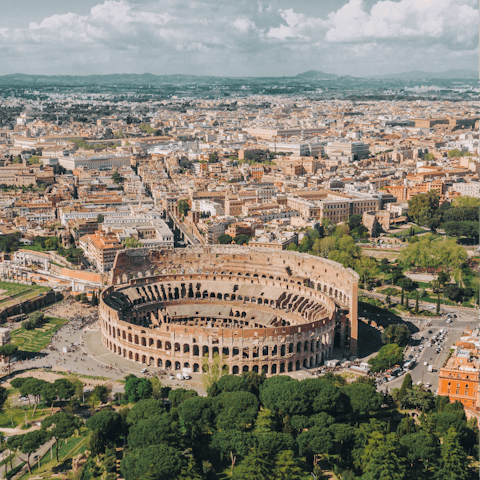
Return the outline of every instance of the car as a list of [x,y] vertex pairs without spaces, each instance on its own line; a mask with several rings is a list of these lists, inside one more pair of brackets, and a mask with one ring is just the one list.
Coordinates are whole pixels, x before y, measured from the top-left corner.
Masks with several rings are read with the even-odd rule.
[[430,388],[432,386],[430,385],[432,384],[429,383],[425,384],[426,389],[427,388]]
[[430,329],[428,332],[428,334],[432,334],[433,333]]
[[26,397],[20,397],[20,401],[24,402],[22,401],[28,401],[28,398]]
[[413,352],[415,351],[415,349],[413,346],[410,351]]
[[146,373],[148,372],[147,368],[143,368],[141,371],[142,375],[144,373]]

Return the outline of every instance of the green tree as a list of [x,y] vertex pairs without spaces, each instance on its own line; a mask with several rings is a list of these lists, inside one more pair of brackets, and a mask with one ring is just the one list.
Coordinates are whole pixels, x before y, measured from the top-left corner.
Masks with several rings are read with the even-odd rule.
[[362,215],[358,214],[355,214],[350,216],[348,222],[348,226],[350,230],[353,230],[361,225],[362,225],[363,218]]
[[122,432],[122,423],[120,415],[114,411],[106,410],[102,410],[87,420],[86,425],[89,430],[97,431],[97,434],[99,446],[99,451],[103,453],[105,451],[105,447],[111,444],[114,445],[118,439]]
[[416,294],[415,309],[414,311],[416,315],[417,314],[419,313],[419,295],[417,290]]
[[405,346],[409,343],[411,339],[411,335],[410,331],[406,325],[402,324],[391,324],[382,332],[381,337],[383,344],[388,344],[395,343],[401,346]]
[[42,430],[38,430],[29,432],[24,435],[10,437],[7,443],[8,447],[13,450],[21,453],[26,455],[25,461],[27,465],[30,475],[31,473],[31,467],[30,463],[31,455],[37,451],[45,441],[45,432]]
[[369,359],[368,362],[371,366],[371,372],[377,372],[385,370],[397,364],[402,364],[403,360],[403,348],[394,343],[383,346],[375,357]]
[[151,445],[145,448],[137,449],[127,453],[121,462],[120,469],[123,475],[126,480],[147,479],[175,480],[180,474],[182,469],[186,464],[186,459],[180,451],[170,446],[163,444]]
[[234,480],[271,480],[274,468],[274,464],[268,452],[266,451],[261,451],[253,449],[249,455],[235,468],[232,478]]
[[75,416],[65,412],[60,412],[45,418],[42,422],[42,430],[46,432],[46,435],[55,439],[56,449],[56,459],[58,463],[58,454],[59,440],[66,439],[73,435],[75,431],[79,429],[82,424],[81,420],[76,417]]
[[148,379],[144,378],[137,378],[136,376],[130,375],[125,384],[125,394],[127,398],[130,403],[134,403],[142,399],[146,399],[152,397],[153,388],[151,383]]
[[251,237],[245,234],[239,234],[233,238],[233,241],[238,245],[243,245],[248,244],[249,241]]
[[104,222],[104,215],[102,214],[98,214],[97,218],[97,222],[100,224]]
[[351,408],[355,413],[364,414],[371,411],[375,411],[379,410],[383,402],[383,396],[376,392],[376,387],[369,385],[355,382],[346,386],[341,389],[344,394],[346,394],[350,401]]
[[126,419],[129,424],[135,424],[142,420],[153,417],[157,417],[162,415],[166,410],[162,401],[152,398],[146,399],[140,400],[136,403],[133,406],[128,412]]
[[437,295],[436,310],[436,314],[439,315],[440,313],[440,294]]
[[406,374],[403,380],[402,385],[399,392],[399,400],[402,401],[409,390],[411,390],[413,386],[413,382],[410,373],[406,373]]
[[1,345],[0,348],[0,357],[4,357],[2,358],[7,361],[8,368],[9,374],[10,372],[11,362],[12,358],[18,350],[18,346],[15,345],[10,343],[10,344]]
[[218,353],[214,353],[212,363],[209,363],[209,358],[207,353],[202,359],[202,375],[201,379],[204,389],[208,392],[211,387],[220,379],[220,377],[228,373],[228,369],[226,369],[226,365]]
[[285,450],[278,453],[275,459],[274,468],[274,480],[301,480],[305,477],[305,473],[301,467],[300,463],[295,456],[293,451],[289,450]]
[[472,477],[468,459],[460,444],[457,432],[451,427],[443,439],[443,444],[441,448],[441,452],[440,467],[435,477],[439,480],[467,480]]
[[139,240],[133,237],[127,237],[123,242],[125,248],[140,248],[144,246]]
[[180,199],[178,203],[178,209],[180,216],[185,216],[188,212],[190,210],[190,206],[188,200],[184,199]]
[[123,183],[125,179],[120,175],[118,171],[114,171],[112,175],[112,180],[113,178],[114,183],[118,184]]
[[387,443],[376,445],[374,449],[371,457],[366,467],[365,472],[362,478],[366,480],[403,480],[405,477],[405,467],[402,461],[398,456],[397,448],[391,437],[387,437]]
[[437,190],[430,190],[428,193],[415,195],[412,199],[408,201],[409,207],[409,215],[417,224],[426,225],[430,220],[434,219],[439,207],[439,196]]
[[374,258],[367,256],[362,256],[356,261],[354,269],[363,281],[365,285],[372,280],[377,276],[379,272],[379,268],[377,262]]
[[233,238],[229,235],[227,234],[223,234],[218,236],[217,240],[219,244],[228,244],[232,243]]

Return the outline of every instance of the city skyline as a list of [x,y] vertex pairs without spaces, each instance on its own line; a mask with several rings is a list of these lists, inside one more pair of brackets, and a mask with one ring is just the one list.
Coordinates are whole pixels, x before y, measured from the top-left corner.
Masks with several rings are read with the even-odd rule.
[[227,76],[292,76],[312,69],[341,75],[366,76],[398,73],[412,70],[441,71],[452,69],[478,69],[478,8],[473,0],[409,0],[391,1],[361,0],[318,2],[304,0],[292,6],[284,0],[270,2],[244,1],[232,5],[214,1],[174,2],[119,0],[89,0],[78,2],[51,0],[38,3],[31,0],[20,0],[14,4],[5,5],[0,25],[0,54],[3,74],[20,73],[50,75],[73,75],[123,73],[181,74]]

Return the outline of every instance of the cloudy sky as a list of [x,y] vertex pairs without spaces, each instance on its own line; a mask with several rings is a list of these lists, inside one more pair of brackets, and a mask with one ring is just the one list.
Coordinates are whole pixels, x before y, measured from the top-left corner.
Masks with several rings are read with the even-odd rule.
[[175,73],[235,76],[294,75],[312,69],[333,73],[358,76],[400,72],[418,69],[433,71],[468,68],[478,70],[479,21],[477,0],[295,0],[104,0],[3,0],[1,5],[0,24],[0,74],[15,73],[48,74],[80,74],[137,73],[171,74]]

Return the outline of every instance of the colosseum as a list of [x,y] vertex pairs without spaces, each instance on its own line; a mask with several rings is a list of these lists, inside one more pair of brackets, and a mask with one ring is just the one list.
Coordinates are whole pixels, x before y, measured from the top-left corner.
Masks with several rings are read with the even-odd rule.
[[355,272],[330,260],[290,251],[270,252],[260,248],[216,245],[172,250],[127,250],[118,253],[111,274],[111,285],[102,291],[100,301],[100,316],[103,345],[119,356],[147,365],[175,370],[198,372],[205,370],[218,353],[225,370],[232,374],[248,371],[264,371],[269,375],[319,366],[332,354],[333,348],[349,349],[351,354],[356,354],[358,336],[357,313],[358,276]]

